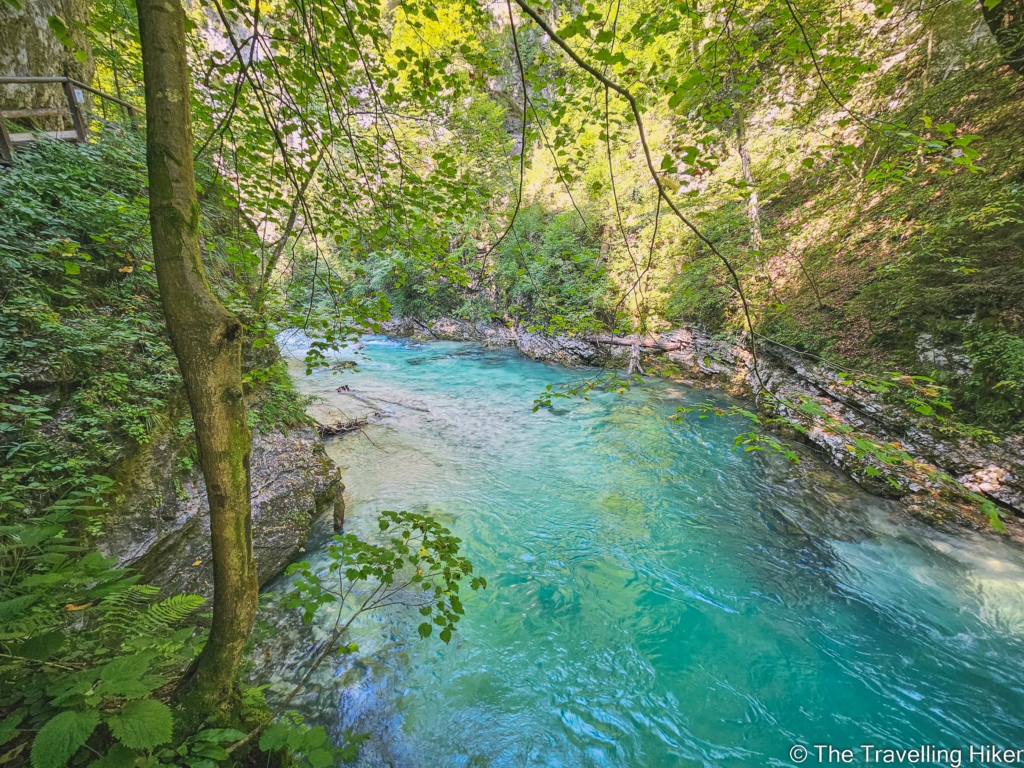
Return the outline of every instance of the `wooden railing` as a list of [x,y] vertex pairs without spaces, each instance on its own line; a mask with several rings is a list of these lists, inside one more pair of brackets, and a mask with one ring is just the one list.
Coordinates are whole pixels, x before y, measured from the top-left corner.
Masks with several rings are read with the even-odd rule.
[[[12,162],[15,147],[34,141],[40,134],[56,140],[85,141],[87,133],[85,120],[80,107],[82,101],[81,92],[86,91],[106,100],[113,102],[126,108],[130,119],[134,120],[137,114],[145,115],[145,111],[123,100],[68,77],[36,77],[32,76],[20,77],[0,76],[0,85],[15,84],[61,84],[67,100],[67,108],[60,107],[0,111],[0,162],[8,164]],[[48,131],[36,133],[9,133],[6,127],[5,119],[56,117],[69,116],[74,129],[63,131]]]

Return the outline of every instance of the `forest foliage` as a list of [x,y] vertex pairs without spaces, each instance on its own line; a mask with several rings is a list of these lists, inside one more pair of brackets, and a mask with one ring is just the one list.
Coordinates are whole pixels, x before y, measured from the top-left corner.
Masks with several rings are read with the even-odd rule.
[[[216,295],[246,326],[248,388],[286,387],[272,367],[273,337],[282,327],[303,327],[313,339],[307,369],[330,364],[331,353],[394,315],[514,323],[555,332],[655,333],[688,321],[744,342],[761,337],[874,373],[898,370],[935,379],[949,388],[951,406],[979,429],[1019,428],[1024,417],[1024,197],[1019,30],[1003,3],[942,0],[933,3],[740,0],[654,4],[641,0],[596,3],[326,2],[198,0],[187,8],[203,260]],[[179,765],[208,768],[251,739],[271,754],[287,746],[315,767],[350,757],[357,738],[336,752],[321,729],[265,727],[274,713],[258,691],[245,694],[239,728],[172,728],[171,691],[204,640],[189,597],[163,602],[93,550],[110,484],[103,473],[156,432],[183,425],[180,379],[162,320],[153,269],[143,143],[125,115],[93,115],[94,138],[83,147],[46,141],[18,151],[15,166],[0,173],[0,342],[0,447],[6,456],[0,479],[2,667],[0,750],[4,762],[29,759],[38,768]],[[433,573],[421,635],[437,627],[446,643],[462,611],[452,585],[471,572],[449,532],[430,520],[396,514],[380,546],[346,537],[335,542],[328,576],[300,564],[292,603],[307,614],[344,601],[356,581],[384,584],[411,568]],[[134,4],[96,0],[88,24],[99,87],[142,106],[142,68]],[[263,418],[294,420],[290,391],[277,389]],[[336,632],[328,652],[353,652]]]

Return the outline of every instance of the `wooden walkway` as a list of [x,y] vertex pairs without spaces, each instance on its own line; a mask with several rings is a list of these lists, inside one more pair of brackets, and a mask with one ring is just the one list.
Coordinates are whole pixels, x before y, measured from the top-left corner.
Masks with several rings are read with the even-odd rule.
[[[0,164],[10,164],[13,160],[13,153],[16,147],[24,145],[41,138],[79,142],[86,140],[87,134],[86,122],[80,106],[84,101],[83,90],[126,108],[130,119],[134,120],[137,113],[145,116],[145,111],[125,101],[68,77],[16,77],[0,76],[0,85],[15,84],[62,84],[68,107],[10,110],[0,112]],[[29,133],[9,133],[6,124],[6,119],[18,119],[69,116],[73,126],[73,130],[48,131]]]

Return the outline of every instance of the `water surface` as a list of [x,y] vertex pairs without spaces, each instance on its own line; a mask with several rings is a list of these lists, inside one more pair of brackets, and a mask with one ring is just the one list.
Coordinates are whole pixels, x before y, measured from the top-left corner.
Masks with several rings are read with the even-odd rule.
[[[711,417],[682,427],[667,419],[680,404],[708,399],[707,394],[653,380],[646,391],[603,395],[532,413],[532,400],[545,385],[569,382],[581,373],[531,361],[510,350],[488,350],[473,344],[440,342],[423,345],[369,338],[358,373],[296,375],[299,388],[352,417],[378,411],[385,415],[361,433],[328,441],[328,453],[344,469],[349,531],[372,537],[377,510],[427,509],[452,527],[489,589],[463,598],[467,614],[450,645],[415,639],[419,613],[398,609],[363,620],[352,634],[362,653],[326,667],[297,706],[335,732],[349,728],[376,734],[359,759],[366,766],[748,766],[789,765],[792,745],[967,748],[979,744],[1024,747],[1024,557],[993,537],[942,535],[904,517],[893,507],[810,461],[794,472],[784,461],[732,451],[732,438],[745,424]],[[275,628],[262,643],[281,689],[295,677],[319,631],[302,629],[295,614],[269,608],[264,615]]]

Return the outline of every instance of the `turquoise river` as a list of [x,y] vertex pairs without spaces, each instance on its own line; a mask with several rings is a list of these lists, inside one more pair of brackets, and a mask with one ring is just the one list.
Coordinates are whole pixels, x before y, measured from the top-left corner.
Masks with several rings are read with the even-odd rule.
[[[428,510],[452,528],[489,588],[464,599],[467,614],[450,644],[417,638],[418,612],[398,607],[360,622],[352,637],[361,653],[326,664],[294,706],[336,735],[348,729],[372,733],[358,764],[402,767],[751,766],[820,765],[814,744],[854,750],[856,765],[865,765],[863,746],[960,750],[967,766],[971,746],[1024,747],[1024,555],[995,535],[937,533],[808,458],[795,468],[780,458],[732,451],[733,437],[745,424],[716,417],[675,425],[669,418],[681,404],[706,400],[708,394],[652,379],[644,390],[600,395],[533,413],[533,400],[544,387],[577,380],[588,372],[530,361],[513,351],[452,342],[417,344],[375,337],[364,340],[358,371],[294,373],[301,392],[321,399],[318,408],[336,417],[383,413],[364,431],[328,441],[328,453],[345,471],[348,531],[373,537],[376,511],[387,509]],[[296,680],[330,617],[326,614],[309,627],[268,600],[256,659],[275,668],[275,691]],[[803,763],[790,756],[795,744],[811,750]],[[287,352],[301,358],[302,341],[293,339]],[[312,542],[305,558],[323,564]]]

